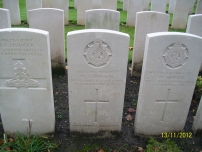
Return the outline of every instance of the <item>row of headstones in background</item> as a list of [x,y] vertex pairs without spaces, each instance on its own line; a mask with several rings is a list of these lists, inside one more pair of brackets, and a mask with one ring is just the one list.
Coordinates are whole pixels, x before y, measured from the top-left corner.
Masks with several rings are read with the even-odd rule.
[[[68,56],[68,72],[70,119],[70,129],[71,133],[104,133],[114,131],[120,132],[121,130],[123,107],[125,88],[128,56],[129,39],[129,35],[115,31],[95,29],[84,30],[69,32],[67,36]],[[191,34],[170,32],[148,34],[146,39],[143,68],[137,107],[135,123],[135,133],[147,135],[159,135],[163,132],[172,132],[183,131],[195,85],[198,74],[198,70],[202,61],[201,53],[202,43],[202,38]],[[51,73],[51,67],[49,43],[49,36],[48,32],[35,29],[24,29],[6,29],[0,30],[0,71],[5,71],[0,73],[0,89],[1,103],[0,110],[4,129],[6,133],[11,134],[17,130],[26,134],[30,121],[32,125],[31,133],[45,134],[54,132],[55,121],[53,95]],[[201,128],[201,116],[197,115],[202,111],[198,111],[194,124],[195,130]],[[79,45],[74,45],[79,41]]]
[[91,10],[87,10],[85,13],[85,28],[88,29],[107,29],[112,30],[119,31],[120,16],[120,12],[118,11],[111,10],[107,9],[93,9]]
[[10,12],[11,25],[20,25],[21,23],[20,12],[19,5],[19,1],[17,0],[2,0],[3,6],[3,8],[8,9]]
[[97,9],[101,8],[103,9],[107,9],[116,10],[117,8],[117,0],[96,0],[98,1],[94,0],[84,0],[86,1],[81,0],[77,0],[76,5],[77,3],[77,24],[80,25],[85,25],[85,11],[88,10],[95,8]]
[[[138,12],[137,15],[135,32],[134,37],[134,44],[132,60],[131,75],[135,76],[140,77],[142,68],[143,58],[145,47],[144,49],[145,45],[146,35],[150,33],[168,31],[169,25],[169,20],[170,18],[168,14],[157,12],[146,11],[144,12]],[[192,34],[202,37],[202,14],[197,14],[199,15],[190,15],[189,18],[188,22],[187,31],[185,32]],[[200,70],[201,72],[202,70],[202,64]],[[144,24],[146,22],[149,24]]]
[[69,0],[42,0],[42,7],[45,8],[55,8],[60,9],[64,11],[64,25],[68,25],[69,23],[68,19],[69,19],[68,15],[69,9]]
[[10,12],[8,9],[4,9],[0,8],[0,29],[7,28],[11,28],[11,25]]
[[54,105],[52,83],[51,68],[49,40],[49,32],[35,29],[21,28],[9,28],[5,29],[0,29],[0,72],[0,82],[0,98],[1,96],[0,105],[0,111],[4,129],[4,131],[10,135],[17,131],[27,135],[29,129],[29,125],[31,122],[31,134],[45,134],[54,132],[55,126],[55,120]]
[[136,17],[137,15],[136,22],[134,37],[134,40],[132,60],[131,74],[135,76],[136,76],[140,77],[141,75],[142,66],[144,53],[145,47],[146,35],[150,33],[161,32],[167,32],[169,28],[169,24],[170,16],[169,14],[159,12],[151,11],[146,11],[142,12],[137,12]]
[[49,32],[50,38],[50,45],[51,57],[51,61],[52,69],[64,70],[65,68],[65,57],[64,38],[64,11],[60,9],[52,8],[41,8],[39,9],[34,9],[29,11],[29,27],[32,28],[44,30]]
[[[187,30],[186,28],[186,33],[188,33],[196,35],[202,37],[202,14],[198,14],[194,15],[190,15],[188,19]],[[201,66],[200,71],[202,71],[202,63]]]

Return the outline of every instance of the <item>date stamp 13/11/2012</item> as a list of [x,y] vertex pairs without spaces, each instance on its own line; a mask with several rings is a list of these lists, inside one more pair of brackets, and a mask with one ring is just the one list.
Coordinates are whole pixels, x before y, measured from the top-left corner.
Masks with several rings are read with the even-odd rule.
[[162,132],[161,134],[163,139],[164,138],[180,138],[182,139],[185,138],[183,139],[188,138],[192,138],[192,132]]

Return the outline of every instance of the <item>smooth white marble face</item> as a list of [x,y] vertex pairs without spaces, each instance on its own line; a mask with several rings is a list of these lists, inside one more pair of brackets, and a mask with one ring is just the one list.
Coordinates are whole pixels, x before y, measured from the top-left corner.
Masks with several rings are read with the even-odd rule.
[[124,99],[127,67],[129,40],[130,39],[128,34],[110,30],[96,29],[87,29],[89,30],[84,30],[69,32],[67,35],[68,57],[68,89],[69,93],[70,125],[70,129],[71,133],[77,132],[78,133],[99,133],[100,131],[109,132],[114,131],[121,132],[122,116]]
[[164,32],[160,33],[147,34],[145,49],[143,66],[140,86],[135,122],[135,134],[152,135],[161,135],[162,132],[174,132],[183,131],[184,126],[186,121],[196,82],[198,74],[199,69],[202,61],[202,55],[201,57],[202,50],[197,48],[202,48],[202,38],[191,34],[172,32]]
[[86,18],[85,28],[88,29],[106,29],[119,31],[120,17],[120,13],[121,12],[107,9],[94,9],[92,10],[88,10],[85,12],[86,16],[85,18]]
[[29,12],[28,14],[29,10],[40,8],[42,8],[42,0],[26,0],[26,6],[27,20],[28,24],[29,22]]
[[102,4],[102,0],[92,0],[92,9],[101,9]]
[[92,9],[92,0],[84,0],[86,1],[82,0],[77,0],[77,24],[80,25],[85,25],[85,11],[88,10]]
[[41,9],[36,9],[29,11],[29,27],[43,30],[48,31],[50,34],[50,42],[51,58],[51,62],[52,68],[61,68],[65,66],[64,39],[64,11],[59,9],[51,8],[43,8]]
[[196,115],[194,118],[194,122],[192,128],[192,129],[195,133],[199,130],[202,130],[202,96],[198,107],[198,109]]
[[202,0],[198,0],[197,5],[196,12],[194,13],[198,14],[202,14]]
[[104,9],[118,10],[117,9],[117,0],[102,0],[102,4],[101,8]]
[[131,27],[135,27],[136,19],[136,13],[142,11],[143,11],[144,6],[143,1],[144,0],[129,0],[127,14],[127,20],[126,22],[127,26]]
[[132,62],[131,75],[133,75],[139,77],[141,76],[141,74],[143,59],[145,48],[146,35],[150,33],[160,32],[164,32],[168,31],[169,27],[169,23],[170,15],[164,13],[152,11],[145,11],[143,12],[138,12],[136,17],[136,26],[134,35],[134,46],[133,51]]
[[7,28],[11,28],[11,24],[10,13],[8,9],[6,9],[0,8],[0,29]]
[[161,12],[165,13],[166,11],[167,0],[152,0],[151,3],[151,11],[154,11]]
[[69,0],[51,0],[52,8],[55,8],[60,9],[64,11],[64,25],[68,25],[69,23],[68,19],[69,17],[68,18],[69,4]]
[[19,5],[19,1],[17,0],[2,0],[3,6],[3,8],[8,9],[10,12],[11,25],[20,25],[21,23],[20,12]]
[[5,133],[10,134],[17,131],[27,135],[27,129],[29,129],[29,121],[31,124],[31,134],[45,134],[54,132],[55,124],[55,118],[54,105],[52,84],[51,67],[50,57],[49,40],[49,36],[48,32],[40,30],[35,29],[15,28],[9,28],[0,30],[0,98],[1,96],[0,105],[0,110],[4,129]]
[[148,11],[148,7],[149,7],[150,0],[143,0],[143,11]]

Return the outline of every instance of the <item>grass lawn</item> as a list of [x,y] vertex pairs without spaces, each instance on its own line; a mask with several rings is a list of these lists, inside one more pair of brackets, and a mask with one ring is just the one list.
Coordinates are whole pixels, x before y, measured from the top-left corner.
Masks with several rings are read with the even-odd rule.
[[[69,23],[71,23],[67,26],[65,26],[65,34],[64,32],[65,40],[65,47],[66,57],[67,59],[67,55],[66,38],[66,34],[70,31],[85,29],[85,27],[83,26],[77,26],[76,24],[77,12],[74,8],[74,0],[69,0]],[[126,11],[122,11],[123,3],[119,1],[118,0],[117,6],[117,10],[121,11],[120,12],[120,32],[122,32],[126,33],[130,35],[130,44],[131,48],[133,46],[134,38],[134,28],[127,27],[126,24],[127,13]],[[25,23],[27,23],[26,8],[25,0],[19,0],[20,10],[20,14],[22,22],[22,24],[18,26],[11,26],[14,27],[24,27],[28,28],[29,26]],[[129,64],[132,60],[132,50],[129,50],[129,54],[128,58]],[[174,31],[179,32],[185,32],[185,30],[178,30],[169,28],[169,31],[174,32]],[[173,14],[170,14],[170,24],[171,26]],[[0,8],[3,7],[2,4],[2,0],[0,0]],[[194,7],[194,12],[196,8],[196,4]],[[168,11],[168,4],[166,10]],[[149,8],[150,10],[150,5]]]

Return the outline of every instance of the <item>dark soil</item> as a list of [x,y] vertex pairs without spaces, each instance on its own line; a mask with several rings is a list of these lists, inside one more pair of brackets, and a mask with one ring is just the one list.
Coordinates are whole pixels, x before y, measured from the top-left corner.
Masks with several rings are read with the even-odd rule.
[[[91,152],[91,151],[96,152],[101,149],[114,152],[116,150],[122,152],[138,152],[137,147],[143,147],[145,150],[148,141],[150,138],[148,137],[146,138],[134,135],[134,124],[135,112],[128,112],[128,108],[133,108],[136,110],[140,80],[140,79],[130,76],[130,72],[128,70],[127,76],[127,80],[124,105],[122,123],[122,131],[117,137],[113,138],[106,138],[102,139],[79,137],[70,137],[69,120],[68,92],[67,74],[59,76],[60,75],[53,75],[54,100],[55,104],[56,124],[55,130],[55,134],[53,140],[55,142],[61,143],[59,147],[55,152],[67,152],[82,151],[80,150]],[[189,139],[171,138],[171,140],[175,141],[178,146],[185,152],[202,152],[202,135],[194,135]],[[193,116],[195,116],[197,108],[199,103],[199,99],[192,101],[184,130],[186,132],[192,132]],[[134,118],[130,121],[126,120],[126,116],[129,114]],[[3,134],[3,128],[1,123],[0,125],[0,139]],[[167,140],[159,136],[154,139],[161,141]]]

